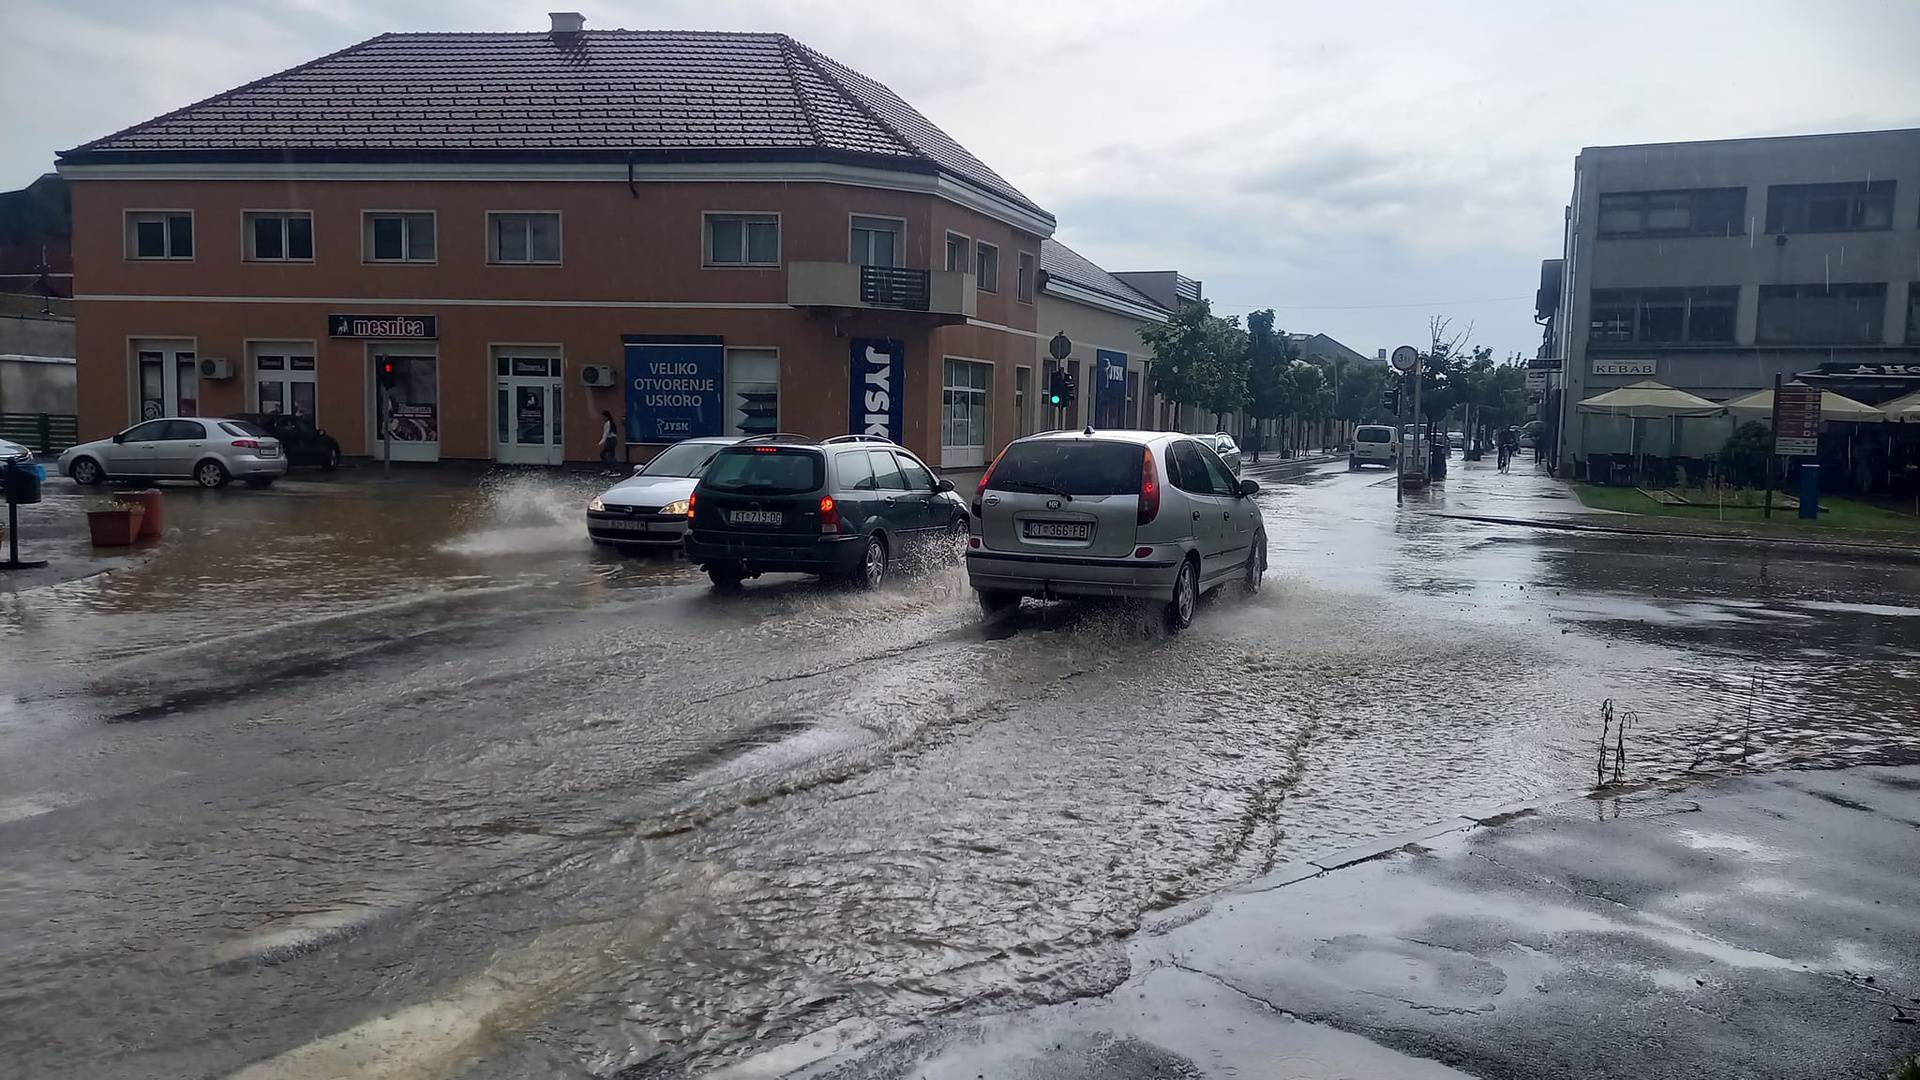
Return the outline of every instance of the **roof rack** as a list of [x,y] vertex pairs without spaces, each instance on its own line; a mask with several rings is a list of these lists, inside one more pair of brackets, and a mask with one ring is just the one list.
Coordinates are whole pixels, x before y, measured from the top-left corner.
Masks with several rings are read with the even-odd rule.
[[741,443],[768,442],[800,442],[807,443],[815,441],[809,437],[802,434],[789,432],[770,432],[746,437],[740,440]]
[[875,442],[890,445],[895,445],[891,439],[885,437],[862,433],[854,433],[835,436],[823,440],[823,444],[831,444],[847,442]]

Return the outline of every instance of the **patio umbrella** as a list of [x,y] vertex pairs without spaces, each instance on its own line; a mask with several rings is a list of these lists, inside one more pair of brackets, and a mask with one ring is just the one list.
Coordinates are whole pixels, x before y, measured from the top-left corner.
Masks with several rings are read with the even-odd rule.
[[1669,455],[1677,452],[1679,445],[1679,420],[1684,417],[1707,417],[1721,414],[1724,407],[1714,402],[1649,379],[1578,401],[1577,410],[1586,413],[1629,417],[1631,433],[1629,454],[1638,459],[1638,420],[1663,417],[1670,421]]
[[1879,408],[1891,422],[1920,422],[1920,391],[1915,391],[1882,404]]
[[[1823,388],[1821,395],[1821,420],[1860,423],[1875,423],[1887,421],[1889,414],[1881,407],[1871,406]],[[1775,395],[1770,387],[1729,402],[1725,406],[1733,415],[1759,419],[1771,419]]]

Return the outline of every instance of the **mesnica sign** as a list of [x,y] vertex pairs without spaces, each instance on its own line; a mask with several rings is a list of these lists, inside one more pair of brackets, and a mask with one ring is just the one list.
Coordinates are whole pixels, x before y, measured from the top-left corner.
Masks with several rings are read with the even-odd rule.
[[437,315],[376,315],[330,314],[328,318],[330,338],[372,338],[392,340],[421,339],[437,339]]

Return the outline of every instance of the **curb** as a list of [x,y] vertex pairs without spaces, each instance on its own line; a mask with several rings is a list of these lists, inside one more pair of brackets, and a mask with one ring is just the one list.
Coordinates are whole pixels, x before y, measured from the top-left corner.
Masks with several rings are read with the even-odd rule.
[[1620,527],[1559,520],[1518,518],[1491,515],[1437,511],[1436,516],[1451,519],[1570,532],[1584,532],[1714,542],[1744,543],[1823,552],[1853,554],[1871,554],[1881,558],[1892,557],[1920,561],[1920,547],[1902,544],[1877,544],[1858,541],[1824,540],[1739,534],[1694,533]]

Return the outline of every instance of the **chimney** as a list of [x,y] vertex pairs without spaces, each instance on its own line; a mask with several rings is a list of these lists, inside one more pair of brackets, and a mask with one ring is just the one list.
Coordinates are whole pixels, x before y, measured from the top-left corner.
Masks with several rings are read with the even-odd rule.
[[557,37],[578,34],[584,30],[585,16],[578,12],[550,12],[551,27],[550,34]]

